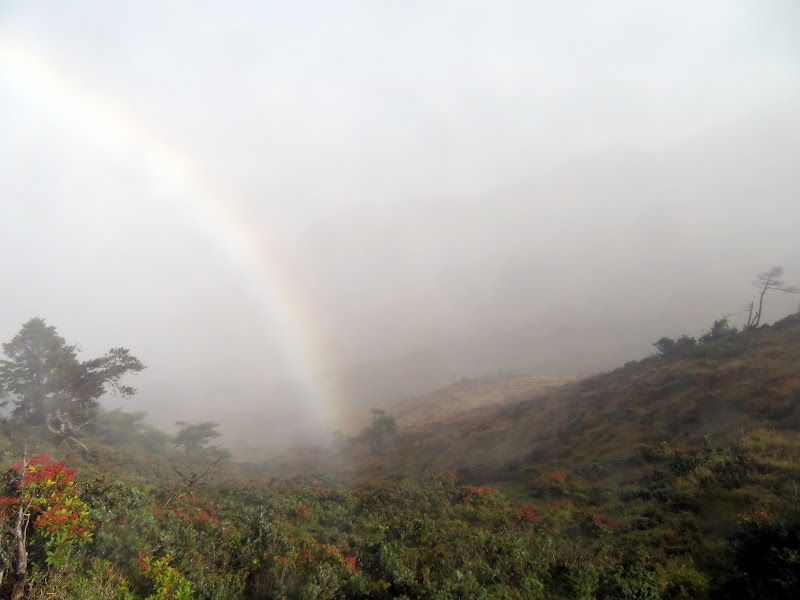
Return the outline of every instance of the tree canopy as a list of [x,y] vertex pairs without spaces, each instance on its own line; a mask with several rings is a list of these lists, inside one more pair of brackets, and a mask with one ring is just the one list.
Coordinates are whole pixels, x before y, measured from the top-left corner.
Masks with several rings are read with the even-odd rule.
[[364,430],[363,435],[370,445],[371,451],[376,454],[382,453],[384,440],[386,436],[396,433],[396,425],[394,417],[388,414],[382,409],[373,408],[370,412],[372,415],[372,422],[370,426]]
[[762,273],[758,274],[752,285],[759,290],[758,305],[753,302],[749,303],[746,309],[748,313],[745,329],[754,329],[760,325],[766,294],[771,291],[794,294],[800,293],[800,288],[792,285],[787,285],[783,280],[784,268],[781,266],[774,266],[770,269]]
[[104,356],[84,361],[79,360],[77,346],[68,344],[63,337],[59,336],[55,327],[48,325],[44,319],[34,318],[26,322],[10,342],[2,344],[6,359],[0,360],[0,394],[5,404],[12,404],[11,417],[19,424],[29,426],[45,426],[50,432],[62,436],[71,436],[96,416],[101,396],[110,391],[127,397],[135,394],[135,389],[120,383],[125,375],[142,371],[145,366],[125,348],[112,348]]
[[194,453],[209,449],[206,447],[210,441],[220,436],[220,434],[217,430],[220,424],[210,421],[192,423],[182,421],[175,423],[180,429],[173,439],[173,446],[183,448],[186,454]]

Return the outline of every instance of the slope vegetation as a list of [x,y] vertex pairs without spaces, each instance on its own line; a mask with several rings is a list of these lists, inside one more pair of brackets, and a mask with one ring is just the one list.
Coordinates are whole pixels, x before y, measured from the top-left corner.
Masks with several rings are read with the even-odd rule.
[[704,343],[677,357],[653,356],[606,373],[576,381],[477,413],[464,412],[464,419],[423,423],[411,418],[403,429],[403,418],[398,419],[401,431],[381,458],[383,472],[419,472],[427,469],[460,470],[490,478],[517,478],[526,471],[535,472],[554,465],[575,467],[613,465],[637,453],[642,446],[667,441],[672,444],[708,446],[733,443],[760,429],[788,432],[800,430],[800,316],[794,315],[766,328],[732,335],[720,341]]
[[[800,314],[745,334],[728,331],[697,346],[683,342],[676,350],[541,393],[507,381],[464,382],[428,400],[430,406],[398,406],[399,431],[369,455],[364,443],[342,441],[339,461],[353,460],[361,481],[329,474],[245,481],[235,476],[235,465],[225,465],[216,478],[204,477],[214,453],[190,452],[169,454],[164,436],[139,426],[137,415],[107,414],[83,459],[54,444],[57,462],[43,456],[4,465],[5,475],[0,482],[0,518],[5,526],[0,547],[11,575],[0,581],[0,597],[81,600],[328,598],[690,599],[796,598],[800,575],[800,511],[797,484],[800,478]],[[437,422],[415,422],[421,410],[449,416]],[[478,404],[461,410],[446,408],[460,397]],[[318,447],[318,465],[335,462]],[[17,432],[5,426],[3,447]],[[477,397],[496,398],[492,409]],[[509,386],[505,394],[490,391],[497,385]]]

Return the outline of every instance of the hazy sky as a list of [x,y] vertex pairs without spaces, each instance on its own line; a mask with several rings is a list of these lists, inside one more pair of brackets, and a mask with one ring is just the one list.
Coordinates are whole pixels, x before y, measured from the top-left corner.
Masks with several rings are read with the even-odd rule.
[[[321,404],[401,398],[467,376],[503,370],[542,374],[591,372],[644,356],[661,335],[699,334],[720,315],[737,312],[753,297],[752,278],[775,263],[785,266],[788,282],[800,284],[800,9],[797,0],[423,2],[17,2],[0,0],[0,253],[2,264],[0,338],[7,341],[28,317],[43,316],[88,356],[125,345],[149,367],[134,383],[141,393],[125,406],[148,411],[154,423],[213,418],[228,432],[266,443],[289,435],[285,423]],[[795,309],[799,297],[770,297],[768,322]]]

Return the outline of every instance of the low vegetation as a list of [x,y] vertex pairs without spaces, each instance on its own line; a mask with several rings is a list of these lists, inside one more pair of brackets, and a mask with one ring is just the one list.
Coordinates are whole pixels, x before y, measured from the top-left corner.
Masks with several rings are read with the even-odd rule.
[[[247,469],[210,443],[217,435],[216,423],[181,423],[174,438],[143,425],[142,415],[102,411],[94,395],[73,397],[75,413],[66,389],[48,388],[36,410],[20,410],[33,386],[6,393],[15,410],[3,421],[0,440],[8,456],[0,490],[0,589],[5,597],[82,599],[257,598],[633,598],[645,599],[794,598],[800,582],[800,314],[773,324],[734,330],[723,318],[699,339],[658,340],[656,354],[612,371],[463,420],[423,434],[404,432],[388,412],[375,411],[370,425],[358,440],[340,442],[344,452],[368,457],[359,478],[314,473],[287,478],[249,479]],[[74,354],[63,354],[72,374],[87,374]],[[141,366],[125,351],[123,365]]]

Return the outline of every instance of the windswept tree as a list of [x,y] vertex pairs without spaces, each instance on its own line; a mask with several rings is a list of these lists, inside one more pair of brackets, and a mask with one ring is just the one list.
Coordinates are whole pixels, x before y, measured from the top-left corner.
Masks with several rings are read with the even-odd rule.
[[183,449],[186,454],[195,454],[209,449],[208,445],[211,440],[221,436],[217,430],[219,424],[211,421],[192,423],[180,421],[176,423],[179,429],[172,442],[175,447]]
[[221,435],[217,430],[220,424],[210,421],[195,423],[180,421],[176,423],[179,429],[176,435],[172,439],[172,444],[177,448],[182,448],[184,452],[183,458],[175,461],[172,465],[173,469],[180,479],[170,500],[184,493],[194,495],[198,488],[208,480],[214,476],[221,462],[231,455],[227,450],[218,446],[209,446],[210,441]]
[[77,441],[74,437],[79,430],[93,420],[99,410],[99,398],[109,391],[126,397],[134,394],[136,389],[120,384],[125,375],[142,371],[145,366],[125,348],[112,348],[103,356],[85,361],[78,360],[78,346],[67,344],[54,327],[47,325],[44,319],[34,318],[26,322],[10,342],[2,344],[6,359],[0,361],[0,394],[5,404],[12,404],[11,417],[16,425],[25,427],[42,426],[58,437]]
[[756,308],[755,302],[750,302],[746,308],[748,312],[747,320],[744,329],[752,329],[758,327],[761,321],[765,299],[768,292],[773,291],[796,294],[800,292],[800,288],[786,284],[782,279],[785,270],[782,266],[775,266],[770,269],[762,273],[758,274],[753,284],[759,291],[758,303]]
[[156,453],[164,452],[172,440],[171,436],[145,422],[146,415],[145,411],[126,412],[121,409],[116,409],[111,411],[104,410],[99,412],[93,424],[93,437],[99,442],[107,446],[127,447],[134,447],[147,450]]

